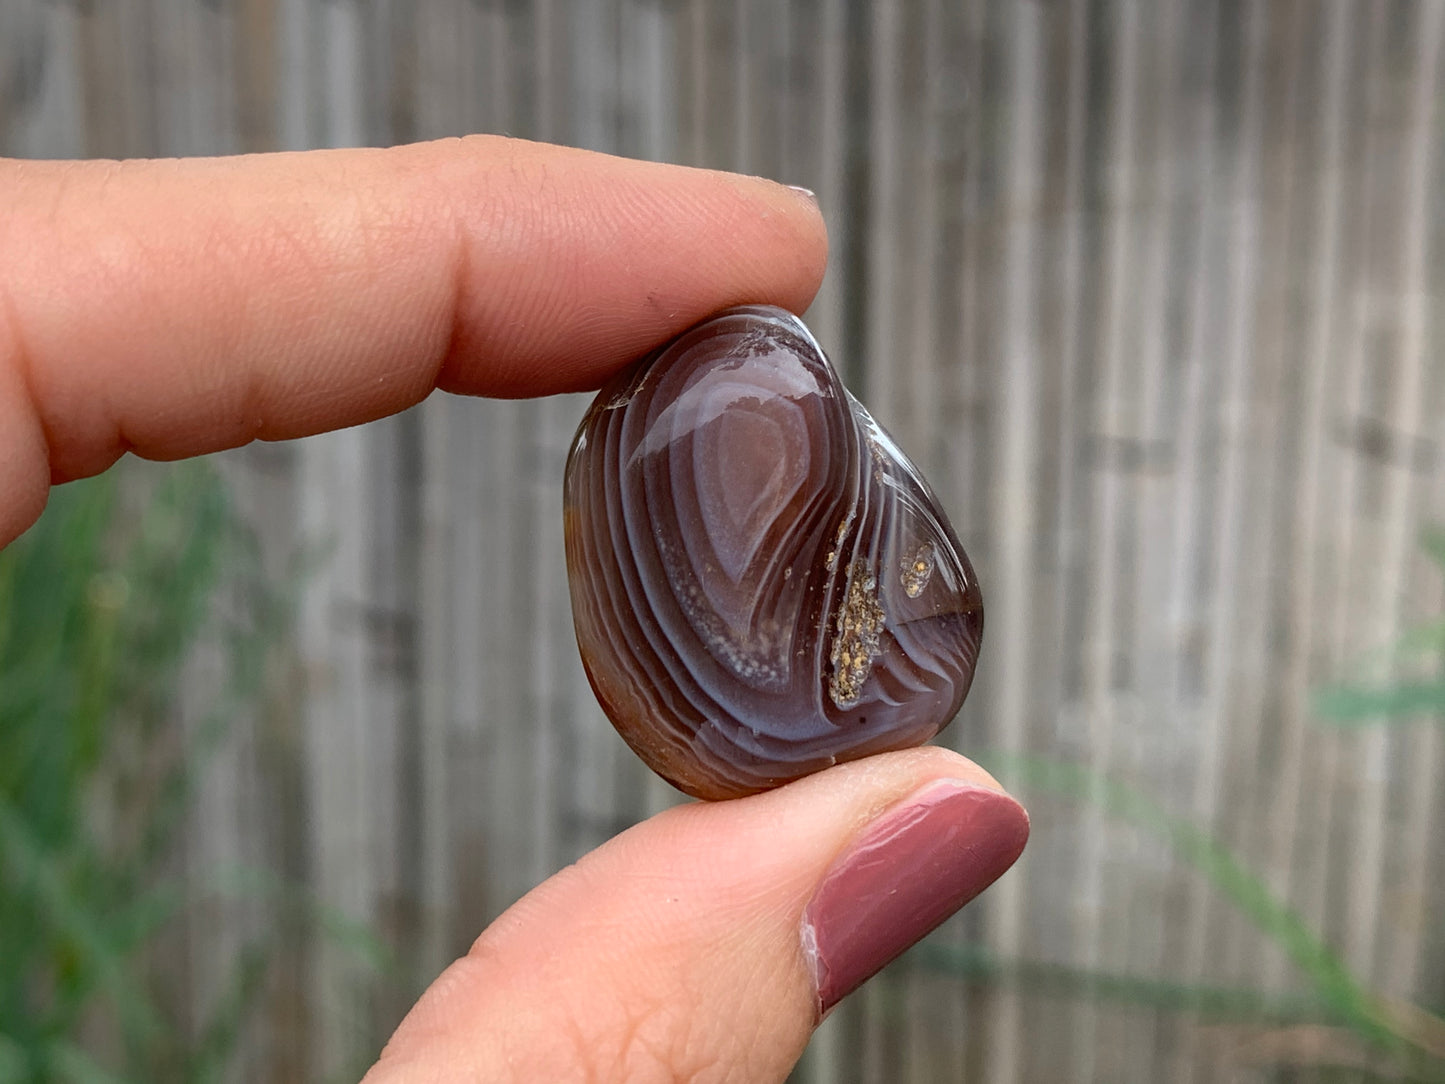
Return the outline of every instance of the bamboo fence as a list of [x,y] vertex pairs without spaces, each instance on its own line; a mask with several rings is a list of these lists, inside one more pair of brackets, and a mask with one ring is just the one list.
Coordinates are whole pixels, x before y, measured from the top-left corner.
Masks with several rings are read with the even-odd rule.
[[[785,0],[0,0],[0,152],[25,157],[200,155],[504,133],[770,176],[817,190],[832,232],[832,268],[808,319],[848,380],[936,484],[983,581],[990,620],[976,690],[943,741],[1009,770],[1025,756],[1075,764],[1151,796],[1163,812],[1211,831],[1380,992],[1438,1008],[1445,1003],[1445,731],[1432,719],[1346,730],[1319,725],[1310,693],[1442,609],[1442,582],[1415,544],[1421,527],[1445,519],[1445,367],[1439,360],[1445,295],[1445,3],[1374,0]],[[239,721],[203,785],[182,864],[198,876],[229,865],[274,868],[391,945],[400,968],[380,978],[341,943],[297,934],[247,1031],[237,1079],[341,1079],[365,1062],[423,984],[528,887],[675,797],[634,760],[599,713],[575,657],[561,548],[562,461],[586,397],[503,403],[435,396],[414,411],[364,428],[220,457],[274,571],[304,551],[291,659],[273,708]],[[1019,867],[933,940],[995,962],[967,976],[906,957],[826,1022],[797,1075],[806,1082],[1267,1080],[1302,1053],[1279,1028],[1108,991],[1219,988],[1288,996],[1307,985],[1282,948],[1155,828],[1021,776],[1034,836]],[[277,917],[253,898],[221,898],[192,923],[171,967],[179,1012],[203,1008],[247,934]]]

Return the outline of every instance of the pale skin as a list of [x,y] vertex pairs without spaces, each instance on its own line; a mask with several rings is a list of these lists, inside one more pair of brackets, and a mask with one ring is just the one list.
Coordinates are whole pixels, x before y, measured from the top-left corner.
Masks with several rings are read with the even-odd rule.
[[[0,161],[0,546],[21,534],[41,512],[51,485],[101,472],[125,453],[168,460],[363,423],[411,406],[434,390],[519,398],[594,387],[621,365],[711,312],[730,304],[762,301],[802,312],[820,285],[828,249],[821,215],[809,199],[769,180],[637,162],[499,138],[479,137],[396,148],[180,161],[56,163]],[[468,953],[445,970],[402,1023],[366,1079],[374,1084],[450,1080],[781,1081],[816,1026],[813,983],[798,944],[799,917],[830,862],[876,813],[935,778],[998,784],[958,754],[933,747],[873,757],[750,799],[679,807],[627,831],[532,891],[481,934]]]

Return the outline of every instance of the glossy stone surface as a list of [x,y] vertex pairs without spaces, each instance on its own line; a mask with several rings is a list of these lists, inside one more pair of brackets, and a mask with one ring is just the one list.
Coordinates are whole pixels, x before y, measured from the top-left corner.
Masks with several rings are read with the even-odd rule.
[[846,390],[801,320],[780,309],[755,306],[727,310],[701,323],[603,387],[581,424],[565,469],[565,534],[574,621],[585,670],[603,708],[627,743],[658,773],[689,795],[713,799],[756,793],[842,761],[928,742],[956,715],[971,682],[983,629],[982,599],[973,570],[935,496],[906,456]]

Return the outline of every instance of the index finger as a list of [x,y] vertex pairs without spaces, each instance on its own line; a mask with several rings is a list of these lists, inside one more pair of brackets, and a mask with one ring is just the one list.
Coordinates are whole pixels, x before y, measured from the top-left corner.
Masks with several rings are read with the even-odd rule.
[[801,312],[818,288],[826,258],[824,226],[812,201],[773,182],[493,137],[475,137],[405,147],[127,163],[0,162],[0,546],[37,516],[50,483],[97,473],[127,450],[147,458],[170,459],[357,424],[412,406],[434,387],[476,394],[520,397],[593,387],[625,362],[719,307],[746,301],[770,302]]

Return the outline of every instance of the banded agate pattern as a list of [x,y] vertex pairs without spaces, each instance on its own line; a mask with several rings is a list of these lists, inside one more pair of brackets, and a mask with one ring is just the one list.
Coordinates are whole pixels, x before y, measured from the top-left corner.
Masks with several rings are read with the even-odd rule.
[[603,708],[621,735],[649,766],[685,793],[712,800],[771,788],[839,762],[928,742],[956,715],[971,683],[983,629],[982,600],[974,572],[934,494],[900,448],[847,391],[802,321],[778,308],[750,306],[727,310],[700,323],[603,387],[581,423],[565,468],[565,539],[575,628],[586,674]]

